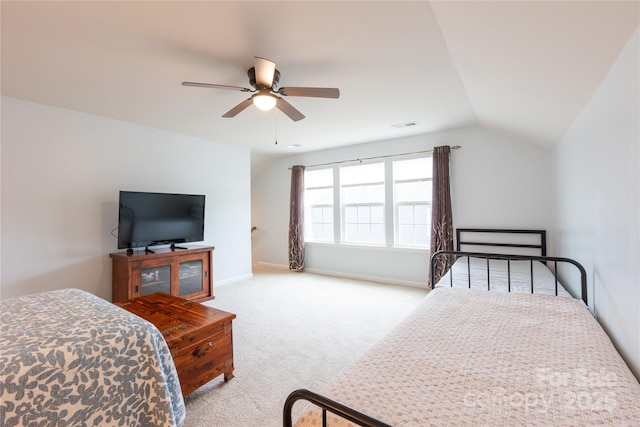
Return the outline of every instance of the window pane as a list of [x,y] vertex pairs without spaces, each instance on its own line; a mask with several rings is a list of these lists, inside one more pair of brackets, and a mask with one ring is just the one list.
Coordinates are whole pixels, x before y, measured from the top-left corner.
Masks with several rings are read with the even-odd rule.
[[305,239],[309,241],[334,241],[333,230],[333,202],[334,198],[333,181],[333,168],[305,171],[305,192],[304,196],[305,208]]
[[321,188],[319,189],[307,189],[304,196],[305,200],[305,205],[309,206],[321,204],[333,204],[333,188]]
[[417,225],[414,232],[415,238],[415,244],[420,245],[424,245],[426,246],[430,244],[430,226],[426,225]]
[[305,188],[311,188],[333,186],[333,168],[308,171],[310,170],[306,170],[304,176],[305,184]]
[[400,225],[398,229],[398,243],[403,244],[407,244],[410,240],[412,238],[413,232],[413,225]]
[[384,209],[385,199],[385,166],[384,162],[340,167],[341,192],[344,216],[344,241],[351,243],[366,243],[383,244],[386,238]]
[[[370,163],[347,166],[331,166],[325,168],[305,171],[305,238],[310,241],[334,241],[336,232],[345,243],[384,244],[390,232],[387,228],[393,227],[395,231],[394,245],[429,247],[431,216],[432,159],[430,155],[417,158],[381,161]],[[385,166],[392,166],[392,182],[385,182]],[[385,198],[393,194],[393,210],[385,208],[385,204],[392,201]],[[334,186],[334,176],[337,171],[340,175],[340,186]],[[333,204],[339,198],[342,204],[340,210],[336,213]],[[339,213],[341,223],[333,224],[334,216]],[[389,225],[387,219],[392,214],[393,221]]]
[[384,184],[375,184],[371,185],[344,186],[342,191],[343,201],[345,204],[368,203],[384,203]]
[[371,231],[372,243],[381,244],[385,242],[386,238],[385,233],[385,229],[384,224],[372,224],[371,229]]
[[380,224],[384,224],[384,210],[383,206],[371,206],[370,210],[371,214],[370,213],[371,223]]
[[393,162],[394,177],[394,181],[419,179],[421,178],[432,177],[432,157],[427,157],[405,160],[397,160]]
[[397,160],[393,162],[395,217],[396,227],[396,244],[401,245],[428,247],[429,243],[432,189],[432,157],[424,157],[407,160]]
[[334,239],[334,233],[333,224],[323,224],[323,228],[321,236],[322,236],[322,240],[327,241],[333,241]]
[[371,228],[370,224],[358,224],[357,241],[362,242],[370,242],[371,240]]
[[323,210],[323,216],[326,220],[325,222],[333,224],[333,207],[324,207]]
[[350,187],[344,188],[343,186],[342,195],[343,202],[348,203],[355,203],[358,201],[358,197],[359,187]]
[[396,182],[395,187],[396,195],[396,202],[417,201],[431,201],[432,195],[431,180],[427,181],[422,181]]
[[405,224],[413,224],[414,220],[414,212],[413,205],[402,205],[398,207],[398,213],[397,220],[400,225]]
[[357,223],[358,213],[358,211],[357,207],[353,206],[351,207],[347,207],[345,210],[345,223],[349,224],[352,223]]
[[312,208],[311,213],[312,211],[311,219],[312,223],[322,223],[322,219],[323,215],[322,212],[322,208]]
[[414,205],[415,219],[414,218],[415,224],[427,224],[427,225],[431,223],[430,219],[431,217],[431,205],[423,204],[418,205]]
[[352,224],[348,223],[350,224],[345,224],[345,240],[348,242],[353,242],[357,241],[357,224]]
[[366,183],[379,182],[384,182],[384,163],[380,162],[381,163],[376,163],[352,166],[340,167],[340,181],[343,186]]
[[370,207],[368,206],[361,206],[357,208],[358,215],[357,216],[357,222],[361,224],[368,224],[371,222]]

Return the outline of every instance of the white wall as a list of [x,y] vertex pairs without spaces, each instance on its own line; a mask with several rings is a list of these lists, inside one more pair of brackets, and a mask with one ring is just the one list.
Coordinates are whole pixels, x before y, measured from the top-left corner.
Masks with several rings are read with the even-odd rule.
[[637,30],[588,104],[556,147],[554,155],[556,191],[557,252],[576,259],[583,263],[589,275],[590,306],[595,307],[598,318],[638,378],[640,374],[640,160],[640,97],[639,36]]
[[1,245],[2,265],[0,290],[2,298],[66,287],[75,287],[86,290],[106,299],[111,298],[111,263],[109,253],[117,251],[117,241],[110,233],[118,225],[118,190],[149,191],[206,194],[205,244],[214,245],[214,283],[251,275],[250,232],[250,155],[248,150],[73,111],[2,97],[2,164]]
[[[306,165],[431,149],[440,145],[462,145],[461,149],[452,151],[452,204],[455,227],[534,228],[549,229],[552,223],[551,196],[551,152],[500,133],[477,127],[471,127],[451,131],[364,144],[285,157],[274,161],[260,173],[252,178],[252,220],[257,229],[253,237],[253,261],[288,266],[287,243],[289,214],[290,166],[297,164]],[[306,244],[306,264],[309,270],[418,286],[426,284],[428,273],[428,250],[401,250],[390,248],[365,248],[357,246],[318,244]]]

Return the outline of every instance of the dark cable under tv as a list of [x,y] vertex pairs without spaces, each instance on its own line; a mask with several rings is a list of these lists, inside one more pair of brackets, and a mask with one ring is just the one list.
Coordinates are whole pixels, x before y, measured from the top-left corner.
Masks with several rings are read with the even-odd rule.
[[[179,250],[187,250],[190,248],[180,246],[176,246],[173,242],[170,246],[170,250],[172,251]],[[151,249],[147,246],[148,247],[145,247],[144,251],[146,254],[150,253],[154,255],[155,251]],[[134,248],[128,248],[127,250],[127,254],[131,256],[134,252]]]

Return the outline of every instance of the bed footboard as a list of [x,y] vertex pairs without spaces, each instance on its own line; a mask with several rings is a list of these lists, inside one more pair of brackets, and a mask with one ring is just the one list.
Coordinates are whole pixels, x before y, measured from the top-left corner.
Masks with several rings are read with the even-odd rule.
[[327,411],[337,415],[351,422],[364,427],[393,427],[388,424],[384,423],[354,409],[326,397],[304,389],[300,389],[292,392],[286,399],[283,412],[283,427],[293,427],[292,414],[292,409],[294,404],[299,400],[305,400],[321,408],[322,410],[322,426],[326,427],[327,419]]

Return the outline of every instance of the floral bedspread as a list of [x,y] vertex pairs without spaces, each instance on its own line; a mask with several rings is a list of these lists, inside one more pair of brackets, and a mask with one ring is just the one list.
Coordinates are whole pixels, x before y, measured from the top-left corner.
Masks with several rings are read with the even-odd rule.
[[178,378],[169,350],[160,332],[150,323],[90,293],[76,289],[66,289],[18,297],[0,301],[0,425],[8,427],[20,425],[73,426],[180,426],[184,423],[186,412]]

